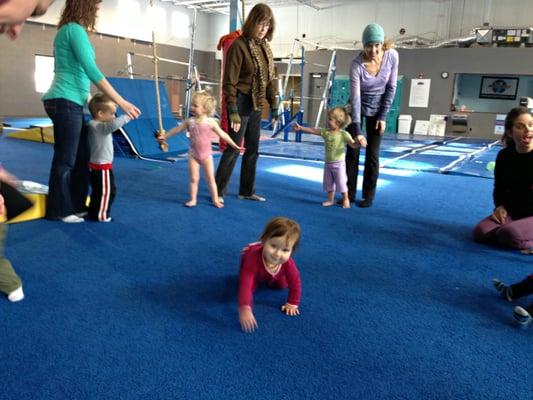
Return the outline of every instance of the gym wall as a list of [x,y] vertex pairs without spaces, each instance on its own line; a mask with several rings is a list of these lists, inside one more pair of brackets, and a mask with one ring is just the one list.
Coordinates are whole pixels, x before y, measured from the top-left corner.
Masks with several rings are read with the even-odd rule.
[[[413,49],[398,49],[400,57],[399,66],[399,75],[404,75],[404,87],[400,114],[411,114],[414,120],[429,120],[429,114],[453,115],[451,108],[455,73],[467,73],[493,75],[533,75],[531,68],[533,64],[533,48],[481,48],[477,48],[445,48]],[[467,136],[485,138],[493,138],[494,123],[496,113],[480,112],[468,113],[468,129]],[[428,108],[409,108],[410,80],[417,78],[422,73],[425,78],[431,79],[430,95]],[[312,64],[328,64],[331,53],[327,51],[308,51],[306,55],[307,67],[305,79],[309,80],[309,74],[313,72],[323,72],[327,69],[312,66]],[[348,75],[351,61],[358,52],[340,50],[337,54],[337,66],[336,73],[340,75]],[[519,97],[514,100],[506,100],[507,106],[503,113],[519,105]],[[449,117],[446,133],[452,135]],[[445,79],[441,78],[441,73],[445,71],[449,73],[449,77]],[[309,91],[308,84],[304,84],[304,90]],[[304,92],[304,96],[308,96],[308,92]],[[533,98],[533,92],[528,95]]]
[[[35,63],[34,59],[35,55],[53,55],[53,40],[57,30],[55,26],[32,23],[27,23],[21,36],[18,40],[13,42],[4,37],[0,37],[0,116],[45,116],[44,110],[40,98],[42,94],[36,93],[34,79]],[[91,35],[91,41],[95,49],[97,63],[102,72],[107,76],[119,76],[127,77],[127,52],[152,55],[151,44],[144,42],[135,42],[129,39],[120,38],[96,33]],[[220,61],[215,59],[215,53],[195,50],[194,61],[198,66],[199,73],[207,76],[207,80],[213,80],[218,81],[220,77]],[[189,49],[180,47],[158,44],[158,57],[188,62]],[[167,63],[162,61],[159,64],[159,77],[174,76],[187,77],[187,66]],[[139,78],[148,79],[153,73],[153,64],[151,60],[146,58],[134,57],[134,73],[139,74]],[[177,102],[184,101],[184,95],[185,83],[173,84],[169,81],[165,81],[170,100],[174,91],[179,90]],[[218,96],[218,86],[213,86],[214,91]],[[93,85],[92,92],[97,91]]]

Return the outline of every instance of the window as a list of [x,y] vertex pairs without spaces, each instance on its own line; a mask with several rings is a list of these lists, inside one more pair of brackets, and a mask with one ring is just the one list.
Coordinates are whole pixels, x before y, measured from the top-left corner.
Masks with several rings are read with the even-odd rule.
[[35,74],[34,72],[35,88],[36,92],[41,93],[45,93],[49,88],[53,80],[54,74],[54,57],[51,56],[35,55]]

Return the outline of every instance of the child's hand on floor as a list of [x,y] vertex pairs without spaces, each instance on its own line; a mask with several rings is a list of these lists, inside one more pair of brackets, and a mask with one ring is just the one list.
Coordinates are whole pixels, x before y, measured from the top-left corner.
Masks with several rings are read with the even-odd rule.
[[282,312],[283,312],[287,315],[291,316],[295,316],[300,314],[299,311],[298,306],[293,305],[289,303],[285,303],[281,308]]
[[251,307],[247,306],[239,307],[239,320],[243,331],[249,333],[254,331],[258,326],[257,322],[252,312]]

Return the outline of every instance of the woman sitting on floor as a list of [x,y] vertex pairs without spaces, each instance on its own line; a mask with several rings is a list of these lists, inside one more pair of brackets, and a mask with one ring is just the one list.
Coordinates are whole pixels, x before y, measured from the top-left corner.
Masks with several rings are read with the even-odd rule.
[[473,232],[476,241],[502,246],[520,249],[533,249],[533,116],[527,108],[518,107],[512,109],[507,115],[505,121],[505,132],[502,139],[506,146],[498,154],[496,160],[494,190],[493,194],[495,206],[493,213],[478,223]]

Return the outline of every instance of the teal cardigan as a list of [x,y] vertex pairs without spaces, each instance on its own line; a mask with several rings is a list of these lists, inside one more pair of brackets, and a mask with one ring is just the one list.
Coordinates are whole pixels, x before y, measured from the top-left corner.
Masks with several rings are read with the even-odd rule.
[[68,23],[60,28],[54,40],[54,55],[55,59],[54,72],[54,78],[50,88],[41,99],[44,100],[63,98],[82,106],[86,103],[90,92],[90,82],[95,84],[105,78],[95,63],[95,53],[86,31],[82,26],[76,23]]

